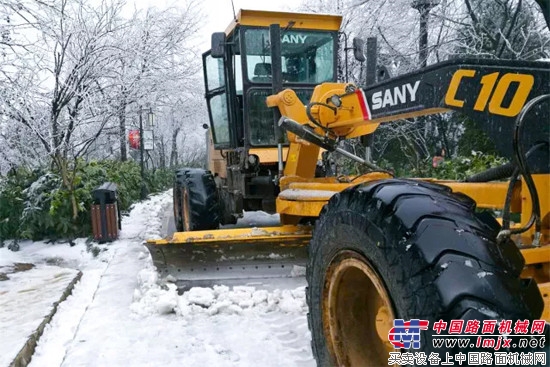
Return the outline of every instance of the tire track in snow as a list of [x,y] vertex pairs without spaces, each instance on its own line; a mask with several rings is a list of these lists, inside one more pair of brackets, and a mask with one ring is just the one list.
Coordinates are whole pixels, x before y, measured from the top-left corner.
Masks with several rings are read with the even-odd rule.
[[312,353],[310,345],[311,337],[307,325],[307,319],[305,314],[290,319],[287,314],[278,313],[274,314],[265,314],[261,316],[266,322],[275,336],[280,342],[282,347],[288,351],[288,355],[292,357],[296,363],[296,366],[305,367],[315,367],[316,365]]

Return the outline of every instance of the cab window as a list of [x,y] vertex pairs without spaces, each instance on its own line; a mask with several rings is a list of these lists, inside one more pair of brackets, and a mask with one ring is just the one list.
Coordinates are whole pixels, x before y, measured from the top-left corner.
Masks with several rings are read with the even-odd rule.
[[[331,32],[287,30],[281,33],[281,48],[283,83],[293,83],[316,84],[334,80],[334,61],[334,41],[335,34]],[[246,29],[245,34],[245,39],[247,74],[248,80],[253,83],[271,83],[271,63],[269,37],[269,31],[265,29]]]

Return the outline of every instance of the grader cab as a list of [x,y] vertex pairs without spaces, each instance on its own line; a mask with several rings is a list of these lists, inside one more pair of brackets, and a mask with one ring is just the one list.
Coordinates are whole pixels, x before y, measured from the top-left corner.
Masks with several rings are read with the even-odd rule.
[[[337,18],[322,18],[329,23],[308,23],[307,15],[283,13],[255,14],[244,12],[228,30],[222,43],[219,34],[210,53],[205,54],[205,70],[213,146],[220,157],[210,156],[211,171],[189,169],[177,172],[174,211],[181,231],[163,240],[147,242],[159,271],[186,277],[191,285],[208,273],[222,272],[225,280],[247,273],[250,268],[273,272],[269,276],[285,276],[288,267],[274,265],[275,254],[287,252],[283,259],[298,262],[307,257],[307,298],[313,351],[319,365],[372,366],[388,365],[388,353],[396,350],[389,335],[394,320],[424,320],[428,322],[459,320],[550,320],[550,151],[549,147],[550,63],[538,62],[460,59],[440,63],[363,88],[347,83],[334,83]],[[381,123],[438,113],[455,110],[474,120],[493,139],[501,155],[510,159],[508,164],[482,172],[462,182],[395,178],[391,173],[337,147],[341,140],[372,134]],[[275,211],[280,217],[279,225],[266,228],[218,228],[219,223],[231,223],[223,217],[244,210],[267,209],[270,197],[264,190],[256,198],[251,192],[268,188],[274,195]],[[315,170],[321,149],[344,154],[369,168],[365,174],[353,177],[316,177]],[[324,62],[305,63],[297,80],[284,75],[293,69],[282,66],[286,56],[285,41],[293,39],[309,46],[297,46],[306,61],[314,53]],[[428,354],[435,349],[432,332],[422,331],[422,351]],[[281,114],[275,127],[268,106]],[[447,346],[436,351],[455,353],[461,350]],[[277,137],[277,129],[285,129],[286,141]],[[263,27],[273,24],[271,37]],[[515,223],[510,219],[514,214],[521,219]]]
[[[177,277],[181,288],[199,284],[211,284],[217,281],[229,282],[240,279],[292,278],[298,267],[305,267],[307,256],[306,245],[311,235],[311,227],[307,225],[281,225],[275,220],[272,227],[242,228],[242,221],[238,223],[244,212],[262,211],[276,214],[275,202],[280,190],[279,183],[288,154],[289,144],[283,131],[275,127],[273,109],[268,107],[265,101],[268,96],[285,88],[291,88],[302,105],[308,103],[316,85],[326,82],[336,82],[337,76],[338,32],[341,21],[341,16],[242,10],[224,33],[215,33],[212,38],[212,49],[203,54],[203,69],[207,103],[210,122],[208,134],[208,171],[200,169],[182,169],[176,172],[173,202],[176,231],[169,240],[152,243],[150,247],[155,256],[157,267],[162,274]],[[275,43],[269,27],[274,25],[279,26]],[[316,165],[306,169],[315,171]]]

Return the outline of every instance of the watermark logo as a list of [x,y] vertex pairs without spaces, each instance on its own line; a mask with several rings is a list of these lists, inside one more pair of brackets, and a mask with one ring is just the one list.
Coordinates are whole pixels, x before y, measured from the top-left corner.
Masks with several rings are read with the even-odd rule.
[[413,319],[409,321],[405,321],[402,319],[395,319],[393,323],[394,328],[391,328],[388,334],[388,339],[395,349],[411,349],[409,348],[418,349],[421,347],[420,341],[420,330],[428,330],[429,321],[425,320]]
[[[495,365],[511,365],[547,366],[548,349],[545,332],[546,320],[497,320],[442,320],[434,321],[429,329],[429,321],[414,319],[407,321],[397,318],[388,334],[388,340],[396,350],[389,352],[388,365],[406,366],[411,365],[466,366]],[[417,350],[421,348],[421,330],[432,331],[431,335],[424,334],[427,339],[422,341],[429,347],[436,349],[428,354]]]

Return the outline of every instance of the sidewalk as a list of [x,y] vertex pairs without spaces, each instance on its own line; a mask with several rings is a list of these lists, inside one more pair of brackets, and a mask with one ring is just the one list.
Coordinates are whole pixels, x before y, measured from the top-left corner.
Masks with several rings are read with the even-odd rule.
[[[0,367],[33,365],[40,366],[60,365],[72,353],[71,348],[82,343],[73,340],[86,324],[88,311],[94,315],[94,309],[124,299],[124,305],[119,304],[109,308],[109,312],[127,312],[131,303],[138,273],[146,259],[146,249],[141,245],[142,239],[154,236],[161,224],[157,214],[168,199],[163,195],[137,205],[133,218],[123,217],[123,228],[118,241],[100,245],[93,243],[87,245],[85,238],[75,239],[73,247],[66,243],[51,244],[43,242],[22,241],[20,251],[15,252],[0,247]],[[130,292],[125,295],[122,287],[115,291],[119,295],[112,300],[104,299],[102,286],[109,290],[111,298],[116,279],[122,281]],[[106,315],[97,315],[95,323]]]
[[44,329],[55,313],[59,304],[69,296],[74,286],[82,274],[78,270],[45,265],[36,265],[28,263],[16,263],[11,266],[0,267],[0,331],[0,366],[26,366],[34,352],[38,338],[42,335]]

